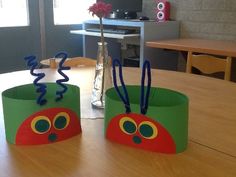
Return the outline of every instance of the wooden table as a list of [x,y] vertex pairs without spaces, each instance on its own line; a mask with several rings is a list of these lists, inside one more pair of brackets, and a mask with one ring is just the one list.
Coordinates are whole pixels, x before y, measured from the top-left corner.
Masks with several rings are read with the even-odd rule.
[[189,59],[193,52],[194,53],[200,53],[207,54],[218,55],[231,58],[236,56],[236,42],[228,41],[214,40],[185,38],[180,38],[178,39],[162,40],[158,41],[154,41],[146,42],[146,46],[156,48],[160,48],[164,49],[175,50],[185,52],[187,52],[187,62],[187,66],[191,64],[188,61],[190,61]]
[[[17,146],[7,143],[5,139],[2,111],[0,115],[0,126],[1,130],[0,139],[0,143],[1,147],[0,152],[1,162],[0,160],[1,177],[12,177],[19,176],[30,177],[34,176],[53,177],[69,176],[74,177],[137,177],[143,176],[148,177],[190,177],[188,176],[197,177],[201,176],[208,177],[236,177],[236,88],[236,84],[222,80],[195,75],[177,72],[160,70],[152,70],[152,85],[177,90],[187,95],[190,99],[189,112],[189,143],[186,151],[176,155],[169,155],[156,153],[132,148],[122,145],[115,144],[105,139],[103,133],[103,119],[82,119],[82,125],[83,133],[80,135],[65,141],[53,144],[29,147],[25,146]],[[68,71],[70,83],[77,84],[81,87],[81,94],[90,94],[91,80],[95,71],[91,68],[81,68]],[[33,81],[27,70],[19,72],[9,73],[0,75],[1,91],[12,86],[27,83]],[[129,84],[139,84],[140,69],[136,68],[128,68],[124,70],[125,82]],[[44,69],[48,80],[55,80],[58,76],[57,71],[50,69]]]
[[155,48],[159,48],[175,50],[181,51],[192,52],[203,53],[217,55],[233,57],[236,57],[236,42],[226,41],[215,40],[199,39],[183,38],[178,39],[164,40],[146,42],[146,46]]

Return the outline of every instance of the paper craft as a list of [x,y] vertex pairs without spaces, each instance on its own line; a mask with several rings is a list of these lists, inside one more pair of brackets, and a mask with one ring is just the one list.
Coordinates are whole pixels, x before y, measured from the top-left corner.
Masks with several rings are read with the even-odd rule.
[[[188,132],[188,98],[181,93],[168,89],[151,87],[151,74],[149,62],[145,61],[144,63],[141,82],[141,86],[125,86],[123,79],[121,65],[117,59],[113,63],[113,74],[114,88],[107,90],[105,101],[105,137],[118,143],[128,145],[134,147],[157,152],[174,154],[177,153],[182,152],[187,148]],[[117,64],[119,67],[119,73],[121,86],[117,87],[115,69]],[[148,82],[147,86],[144,86],[145,74],[147,70]],[[143,94],[145,90],[146,94]]]
[[[37,83],[42,77],[44,73],[37,73],[34,69],[36,68],[37,64],[34,57],[27,57],[28,64],[31,68],[31,74],[37,77],[33,84],[22,85],[5,90],[2,94],[3,107],[6,138],[9,143],[20,145],[32,145],[47,144],[64,140],[81,133],[80,114],[80,91],[79,87],[72,85],[63,83],[70,79],[61,71],[69,68],[63,66],[63,60],[59,67],[58,71],[65,79],[58,80],[57,83]],[[63,53],[59,53],[56,57],[63,55],[64,60],[68,57]]]

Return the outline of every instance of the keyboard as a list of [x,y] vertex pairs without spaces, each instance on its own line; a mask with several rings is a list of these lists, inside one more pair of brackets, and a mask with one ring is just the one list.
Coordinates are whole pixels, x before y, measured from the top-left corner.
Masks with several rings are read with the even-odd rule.
[[[107,28],[103,30],[104,33],[119,34],[132,34],[136,31],[135,30],[131,29],[107,29]],[[87,28],[86,31],[93,32],[100,32],[100,29],[98,28]]]

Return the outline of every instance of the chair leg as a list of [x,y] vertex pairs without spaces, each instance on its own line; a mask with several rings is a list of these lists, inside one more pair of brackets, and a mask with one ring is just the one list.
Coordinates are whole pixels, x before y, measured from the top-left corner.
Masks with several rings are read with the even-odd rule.
[[189,50],[187,57],[186,71],[187,73],[191,73],[191,68],[192,70],[191,63],[192,58],[191,55],[192,57],[192,52],[190,51]]
[[226,60],[226,66],[224,79],[230,81],[231,73],[231,68],[232,58],[231,57],[227,57]]

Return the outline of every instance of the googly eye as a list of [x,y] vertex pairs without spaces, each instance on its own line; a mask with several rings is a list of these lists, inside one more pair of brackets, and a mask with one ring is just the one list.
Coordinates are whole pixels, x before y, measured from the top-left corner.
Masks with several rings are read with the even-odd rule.
[[133,119],[129,117],[124,117],[120,119],[119,124],[121,130],[125,133],[130,135],[134,134],[137,130],[137,125]]
[[158,130],[156,126],[151,122],[147,121],[143,121],[139,126],[139,131],[142,136],[143,137],[147,139],[155,139],[153,138],[157,137],[158,134]]
[[64,129],[69,125],[70,119],[69,115],[65,112],[62,112],[58,113],[55,117],[53,121],[53,126],[54,124],[55,129],[59,130],[63,130]]
[[31,122],[31,128],[33,131],[34,132],[38,134],[43,134],[49,131],[51,127],[51,123],[48,117],[44,116],[38,116],[34,118]]

